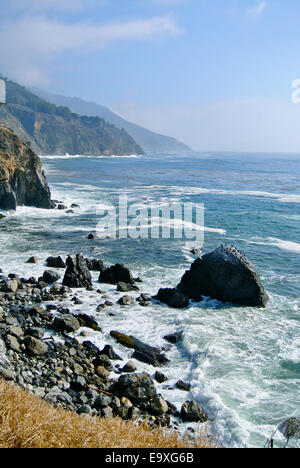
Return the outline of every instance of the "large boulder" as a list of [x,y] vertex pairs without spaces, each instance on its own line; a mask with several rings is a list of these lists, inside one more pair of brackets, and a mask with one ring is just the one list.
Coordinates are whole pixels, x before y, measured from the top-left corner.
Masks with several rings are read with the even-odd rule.
[[65,333],[73,332],[77,331],[80,327],[80,323],[78,319],[75,316],[71,315],[59,315],[61,316],[56,316],[53,323],[53,329],[58,332]]
[[152,378],[149,374],[145,373],[139,374],[128,374],[122,375],[119,379],[117,383],[117,390],[120,396],[128,398],[132,403],[137,404],[144,403],[157,396],[157,394],[154,382]]
[[190,269],[184,274],[178,287],[179,291],[196,301],[201,301],[203,296],[207,296],[225,302],[231,302],[238,305],[243,306],[265,307],[269,299],[261,282],[259,274],[254,266],[247,258],[235,248],[231,246],[221,246],[213,252],[195,260]]
[[55,268],[66,268],[66,265],[61,256],[57,256],[59,257],[49,257],[46,259],[46,263],[48,267]]
[[186,295],[175,288],[171,289],[172,288],[166,288],[164,289],[160,289],[157,295],[153,297],[155,299],[163,303],[168,305],[170,307],[178,309],[182,309],[188,307],[189,303],[189,299]]
[[92,277],[90,272],[87,266],[87,264],[82,254],[77,254],[76,257],[72,255],[68,256],[66,263],[67,263],[67,269],[63,281],[63,285],[73,288],[83,288],[83,287],[87,288],[92,286]]
[[122,264],[116,264],[101,271],[99,278],[99,282],[101,283],[114,284],[118,284],[119,282],[128,284],[132,284],[134,283],[134,279],[131,272],[127,267]]

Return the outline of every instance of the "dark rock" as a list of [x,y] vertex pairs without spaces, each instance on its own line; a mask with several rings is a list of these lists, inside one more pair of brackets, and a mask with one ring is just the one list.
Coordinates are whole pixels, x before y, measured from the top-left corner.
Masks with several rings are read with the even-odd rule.
[[91,274],[83,257],[82,254],[78,254],[75,256],[68,256],[66,263],[67,263],[67,269],[63,281],[63,285],[73,288],[81,288],[92,287],[92,278]]
[[29,264],[34,264],[38,263],[38,258],[35,256],[33,256],[29,258],[26,263]]
[[59,316],[55,317],[53,324],[53,329],[58,332],[65,333],[73,332],[77,331],[80,327],[80,323],[77,318],[72,315],[61,315],[63,316]]
[[86,258],[85,260],[87,264],[87,266],[90,271],[101,272],[105,270],[105,266],[102,260],[98,259],[88,259]]
[[211,253],[199,258],[192,264],[191,269],[184,274],[178,287],[179,290],[190,298],[196,301],[200,301],[204,295],[225,302],[231,302],[238,305],[245,306],[250,306],[265,307],[269,299],[264,289],[257,271],[253,264],[242,254],[235,247],[225,246],[221,246]]
[[169,360],[161,353],[160,349],[150,346],[142,342],[136,338],[132,336],[128,336],[124,334],[120,333],[116,331],[113,331],[109,334],[118,341],[117,342],[128,348],[134,349],[135,351],[132,357],[138,360],[152,365],[158,367],[165,365]]
[[134,299],[130,296],[124,295],[126,296],[122,296],[118,301],[118,304],[121,305],[125,306],[133,304],[134,300]]
[[167,288],[163,289],[160,289],[158,293],[154,298],[155,299],[173,308],[182,309],[188,307],[189,303],[189,299],[186,294],[184,294],[176,289],[177,288],[170,289],[172,288]]
[[170,343],[175,344],[176,344],[181,341],[182,341],[183,337],[183,332],[178,332],[176,333],[164,336],[164,339]]
[[117,355],[114,351],[112,347],[113,346],[107,345],[103,348],[103,350],[98,353],[101,355],[105,355],[109,357],[109,359],[114,360],[121,360],[120,356]]
[[18,289],[19,285],[18,281],[14,280],[7,280],[9,281],[4,281],[0,286],[0,291],[2,292],[11,293],[15,293]]
[[162,372],[158,371],[156,371],[155,374],[154,378],[158,383],[162,383],[168,380],[168,376],[167,378]]
[[93,235],[92,233],[88,235],[88,239],[90,240],[94,240],[95,238],[94,233]]
[[182,406],[180,414],[181,419],[186,422],[199,422],[203,423],[209,420],[204,410],[197,402],[193,401],[186,401]]
[[62,256],[57,256],[59,257],[48,257],[46,261],[47,266],[51,268],[66,268],[66,264],[65,263],[61,257]]
[[37,356],[46,354],[48,351],[48,345],[44,342],[38,339],[31,336],[26,336],[24,340],[24,342],[27,352],[32,356]]
[[66,210],[67,208],[67,206],[63,204],[59,204],[57,207],[57,209],[63,211],[61,210]]
[[127,267],[122,264],[117,264],[105,269],[105,270],[100,273],[99,280],[100,283],[114,284],[118,284],[120,282],[128,284],[133,284],[134,280],[133,276],[131,272]]
[[139,288],[136,286],[131,284],[127,284],[122,282],[119,282],[117,285],[117,291],[122,292],[139,291]]
[[201,249],[199,248],[192,248],[190,251],[191,254],[196,255],[198,256],[201,252]]
[[76,317],[80,323],[81,326],[93,329],[95,331],[102,332],[102,331],[98,324],[96,319],[92,316],[91,316],[84,314],[77,314]]
[[191,385],[182,381],[183,380],[178,380],[175,385],[176,387],[177,388],[181,390],[189,392],[191,389]]
[[60,279],[61,276],[58,273],[48,270],[44,272],[43,277],[43,281],[47,284],[52,284],[56,282]]
[[153,398],[157,395],[155,385],[153,380],[149,374],[145,373],[139,374],[127,374],[120,376],[120,377],[117,383],[117,390],[119,394],[128,399],[135,404],[139,404],[144,402],[148,402],[152,398]]

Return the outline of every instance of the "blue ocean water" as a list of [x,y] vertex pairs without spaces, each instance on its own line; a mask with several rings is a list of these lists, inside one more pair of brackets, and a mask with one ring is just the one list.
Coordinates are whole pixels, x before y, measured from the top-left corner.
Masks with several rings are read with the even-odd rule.
[[[20,208],[1,222],[0,240],[2,245],[1,266],[5,272],[39,274],[44,268],[43,263],[29,266],[24,263],[30,255],[38,255],[42,261],[50,255],[82,252],[88,256],[99,257],[108,263],[123,262],[144,280],[142,291],[153,294],[162,286],[175,286],[195,258],[188,251],[198,243],[186,240],[170,239],[98,239],[92,242],[87,240],[87,235],[95,230],[97,221],[96,208],[108,202],[117,203],[119,195],[127,195],[130,203],[148,204],[153,203],[186,202],[203,203],[205,207],[205,240],[202,252],[208,252],[223,243],[233,244],[248,256],[257,267],[270,297],[267,309],[241,308],[208,300],[198,304],[193,304],[184,312],[153,304],[147,308],[116,309],[116,317],[111,317],[103,311],[98,318],[104,331],[103,337],[91,336],[100,346],[109,340],[109,332],[113,329],[132,334],[153,345],[162,345],[164,334],[184,329],[184,342],[168,352],[171,362],[165,370],[169,378],[168,385],[159,386],[163,395],[178,406],[187,399],[195,399],[205,407],[212,420],[211,429],[224,445],[262,447],[279,423],[291,415],[300,417],[300,155],[284,155],[208,153],[204,154],[176,155],[156,154],[132,157],[43,157],[43,165],[54,197],[70,205],[77,202],[80,206],[73,215],[63,212]],[[170,389],[178,378],[192,382],[191,394]],[[98,298],[92,293],[86,293],[85,312],[95,313]],[[154,368],[138,363],[139,369],[153,373]],[[130,352],[120,348],[117,353],[123,353],[124,359],[130,356]],[[116,296],[115,288],[107,288],[107,295]]]

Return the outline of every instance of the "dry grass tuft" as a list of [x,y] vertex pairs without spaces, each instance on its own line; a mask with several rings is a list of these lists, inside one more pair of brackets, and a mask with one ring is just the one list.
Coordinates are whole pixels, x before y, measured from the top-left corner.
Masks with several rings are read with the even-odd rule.
[[[150,430],[146,425],[138,426],[131,422],[125,422],[119,418],[106,419],[83,417],[62,409],[57,409],[43,400],[25,391],[13,384],[0,381],[0,448],[190,448],[191,446],[188,441],[181,441],[176,433],[159,430]],[[193,447],[200,448],[211,448],[215,445],[203,434]]]

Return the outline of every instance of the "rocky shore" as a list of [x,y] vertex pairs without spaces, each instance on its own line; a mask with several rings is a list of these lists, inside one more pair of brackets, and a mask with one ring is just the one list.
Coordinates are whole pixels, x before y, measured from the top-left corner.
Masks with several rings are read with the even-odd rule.
[[[180,421],[189,422],[206,422],[208,417],[203,408],[194,401],[186,401],[181,408],[176,408],[171,402],[167,401],[157,392],[156,383],[168,380],[161,368],[169,363],[164,351],[182,339],[181,333],[165,337],[166,344],[165,349],[159,349],[113,329],[110,334],[120,345],[133,350],[132,358],[139,362],[147,363],[153,366],[153,375],[138,371],[136,364],[132,361],[123,362],[109,343],[100,350],[88,338],[88,328],[98,333],[102,331],[95,317],[81,313],[76,315],[62,303],[69,299],[75,304],[82,304],[79,287],[86,291],[94,290],[91,271],[99,272],[99,281],[104,284],[114,284],[119,292],[137,291],[136,301],[144,308],[152,299],[138,290],[142,280],[134,278],[131,272],[126,266],[119,264],[106,268],[101,260],[84,258],[80,253],[64,260],[60,257],[47,258],[45,273],[39,278],[21,278],[16,274],[0,275],[0,376],[6,380],[11,381],[53,404],[79,413],[105,417],[119,416],[125,420],[147,420],[150,424],[177,429]],[[133,298],[124,294],[118,301],[118,306],[127,307],[133,302]],[[99,304],[98,311],[116,305],[107,300]],[[189,392],[190,385],[178,380],[177,387]],[[32,256],[27,262],[34,263],[39,260]],[[103,291],[98,289],[99,297],[103,296]]]
[[[188,291],[193,291],[199,302],[202,289],[206,284],[198,280],[204,276],[198,270],[203,263],[209,269],[209,260],[213,258],[214,274],[210,268],[211,283],[221,284],[219,276],[223,278],[222,293],[234,303],[237,293],[240,302],[252,302],[258,306],[265,305],[267,297],[254,266],[233,247],[222,246],[213,253],[198,259],[183,277],[179,286],[174,289],[161,289],[153,299],[141,291],[142,279],[134,277],[129,268],[121,264],[106,267],[101,259],[85,259],[82,254],[70,255],[65,260],[60,256],[47,258],[44,272],[41,277],[20,278],[15,272],[5,275],[0,271],[0,377],[15,383],[51,403],[78,413],[103,417],[119,416],[125,420],[147,420],[149,424],[178,429],[180,422],[207,422],[209,418],[204,409],[195,401],[186,401],[179,409],[157,392],[156,383],[162,383],[168,380],[162,369],[168,365],[167,351],[183,339],[183,334],[179,332],[164,337],[166,345],[160,348],[144,343],[137,338],[115,330],[110,331],[110,337],[123,347],[132,350],[132,360],[153,366],[153,373],[138,372],[137,365],[131,360],[123,362],[109,343],[100,349],[87,339],[89,329],[101,335],[102,331],[96,317],[82,313],[72,313],[71,308],[65,306],[64,301],[76,305],[84,305],[79,291],[96,291],[91,275],[97,273],[99,285],[104,284],[114,285],[120,297],[116,303],[110,302],[100,287],[96,292],[102,300],[94,314],[107,308],[128,307],[135,301],[142,307],[147,307],[151,301],[160,301],[172,307],[183,308],[189,305]],[[188,392],[192,389],[189,383],[178,380],[175,388]],[[39,262],[37,257],[30,257],[27,263],[32,264]],[[242,283],[244,289],[231,287]],[[135,293],[136,297],[126,294]]]

